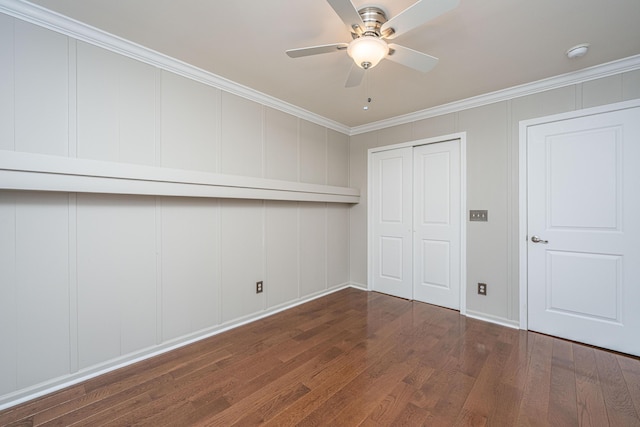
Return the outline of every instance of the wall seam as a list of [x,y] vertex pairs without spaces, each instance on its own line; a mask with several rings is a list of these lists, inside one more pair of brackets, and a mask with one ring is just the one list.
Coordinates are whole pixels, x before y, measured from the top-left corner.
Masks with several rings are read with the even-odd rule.
[[[13,293],[14,311],[18,306],[17,302],[18,270],[18,219],[17,198],[13,196],[13,215],[14,245],[13,249],[14,259],[13,272],[14,282]],[[14,353],[14,390],[19,390],[18,383],[18,353],[16,350]],[[13,334],[14,344],[17,344],[18,328],[17,321],[14,324]],[[17,314],[15,310],[13,314]]]
[[78,253],[77,248],[77,193],[68,193],[68,252],[69,296],[69,365],[70,373],[76,373],[79,369],[79,313],[77,268],[78,262],[77,257]]
[[325,151],[324,155],[325,159],[325,165],[324,184],[328,186],[329,180],[329,138],[328,129],[324,127],[324,145]]
[[162,92],[162,69],[156,68],[154,73],[155,79],[155,125],[154,129],[155,133],[154,137],[155,153],[155,165],[158,167],[162,167],[162,99],[163,101]]
[[[156,196],[155,201],[156,231],[155,229],[156,239],[156,345],[162,344],[164,331],[163,316],[163,299],[162,254],[162,199]],[[162,76],[162,70],[155,67],[154,78],[155,89],[154,93],[155,97],[154,101],[155,105],[154,120],[155,120],[154,133],[155,164],[160,168],[162,165]]]
[[222,226],[222,202],[220,199],[216,199],[217,207],[216,229],[217,241],[215,242],[217,259],[216,262],[217,268],[216,275],[217,285],[217,323],[218,325],[222,324],[223,319],[222,312],[222,263],[221,246],[222,236],[221,232]]
[[214,99],[216,113],[214,119],[215,132],[214,139],[214,171],[220,174],[221,168],[221,157],[222,149],[221,145],[222,137],[221,125],[222,121],[222,91],[218,89],[216,91],[215,101]]
[[506,209],[507,219],[506,242],[507,253],[506,266],[506,295],[507,319],[513,319],[513,308],[512,299],[513,293],[512,286],[513,274],[512,270],[513,256],[513,247],[512,243],[513,231],[513,210],[512,206],[513,200],[513,189],[512,185],[513,169],[512,159],[513,151],[513,142],[512,133],[513,125],[512,100],[506,101],[506,119],[507,125],[505,130],[506,134],[507,147],[506,160],[507,168],[505,180],[507,186],[506,191]]
[[[349,284],[352,284],[351,269],[351,218],[353,207],[355,205],[349,205],[347,213],[347,245],[346,249],[347,253],[347,279]],[[347,148],[346,152],[347,170],[347,186],[351,186],[351,136],[347,135]]]
[[155,197],[155,219],[156,223],[155,227],[156,245],[156,344],[158,345],[162,343],[163,339],[163,293],[162,256],[163,256],[162,245],[163,234],[162,231],[162,199],[159,197]]
[[13,82],[12,87],[12,112],[13,110],[12,125],[13,129],[12,130],[13,135],[12,148],[15,152],[16,146],[16,98],[17,100],[16,91],[16,33],[15,27],[16,18],[11,19],[12,31],[13,40],[12,41],[12,64],[13,68],[12,73]]
[[328,210],[329,212],[329,207],[328,203],[324,203],[324,220],[325,224],[324,235],[324,247],[325,265],[325,269],[324,288],[326,291],[329,287],[329,261],[328,252],[329,254],[328,245],[329,223],[329,217]]
[[265,310],[268,308],[269,298],[269,292],[267,272],[267,268],[268,256],[266,248],[267,234],[267,203],[266,199],[261,201],[262,205],[261,207],[262,215],[262,237],[261,241],[262,261],[262,266],[261,277],[259,280],[263,281],[262,309]]
[[[78,299],[79,291],[78,287],[77,230],[77,193],[68,193],[68,249],[69,323],[69,373],[78,373],[80,356],[79,341],[79,303]],[[67,152],[69,158],[78,158],[78,111],[77,88],[78,81],[77,68],[77,41],[69,36],[68,41],[68,138]]]
[[118,162],[123,162],[122,155],[122,108],[121,109],[122,101],[122,93],[123,67],[122,58],[118,56],[118,60],[116,64],[117,80],[117,93],[115,94],[116,100],[117,110],[118,110],[116,126],[117,138],[116,151],[116,158]]
[[301,182],[301,120],[299,117],[297,120],[297,128],[296,132],[297,136],[296,135],[297,142],[296,146],[297,154],[297,182]]
[[297,221],[296,226],[297,237],[296,241],[297,251],[296,249],[297,259],[297,292],[296,299],[301,299],[301,279],[302,275],[301,272],[302,268],[301,263],[301,255],[300,251],[301,247],[301,226],[300,228],[301,220],[300,221],[301,213],[301,202],[296,202]]
[[68,131],[68,142],[67,151],[68,157],[77,157],[78,148],[77,127],[77,115],[78,111],[77,102],[77,41],[71,38],[68,38]]

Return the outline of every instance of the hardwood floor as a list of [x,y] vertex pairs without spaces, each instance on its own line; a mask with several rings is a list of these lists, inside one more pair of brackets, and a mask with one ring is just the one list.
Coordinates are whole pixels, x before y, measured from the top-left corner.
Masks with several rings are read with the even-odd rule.
[[0,412],[0,425],[98,425],[247,426],[263,423],[274,426],[301,425],[451,426],[455,425],[492,426],[537,425],[544,426],[640,426],[640,360],[535,333],[520,331],[460,316],[455,311],[360,290],[347,289],[259,321],[93,379],[30,402]]

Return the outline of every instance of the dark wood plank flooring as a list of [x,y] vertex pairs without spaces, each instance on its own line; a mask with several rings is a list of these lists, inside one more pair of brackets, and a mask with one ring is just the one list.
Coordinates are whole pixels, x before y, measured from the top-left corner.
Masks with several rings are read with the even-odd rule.
[[305,425],[352,426],[485,426],[640,426],[640,360],[535,333],[520,331],[460,316],[455,311],[360,290],[346,289],[275,315],[0,412],[0,425],[49,426],[90,425],[249,426],[263,423],[274,426]]

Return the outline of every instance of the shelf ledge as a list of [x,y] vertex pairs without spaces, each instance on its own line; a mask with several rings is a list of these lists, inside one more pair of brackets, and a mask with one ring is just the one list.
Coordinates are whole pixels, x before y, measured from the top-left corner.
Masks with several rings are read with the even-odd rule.
[[251,199],[340,203],[360,203],[360,189],[353,188],[323,185],[212,173],[124,163],[109,162],[30,153],[0,150],[0,189],[16,190],[145,195],[188,197]]

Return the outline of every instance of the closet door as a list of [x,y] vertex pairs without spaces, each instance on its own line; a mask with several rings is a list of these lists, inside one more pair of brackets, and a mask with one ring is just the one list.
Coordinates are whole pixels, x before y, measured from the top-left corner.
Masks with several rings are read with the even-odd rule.
[[372,241],[370,245],[372,263],[370,277],[373,290],[412,300],[412,161],[412,146],[393,150],[372,153],[371,207],[370,216],[372,231]]
[[414,207],[413,223],[414,237],[413,263],[414,267],[413,280],[413,299],[454,309],[460,309],[461,215],[460,140],[450,141],[414,147],[414,170],[413,177],[414,197],[413,201]]

